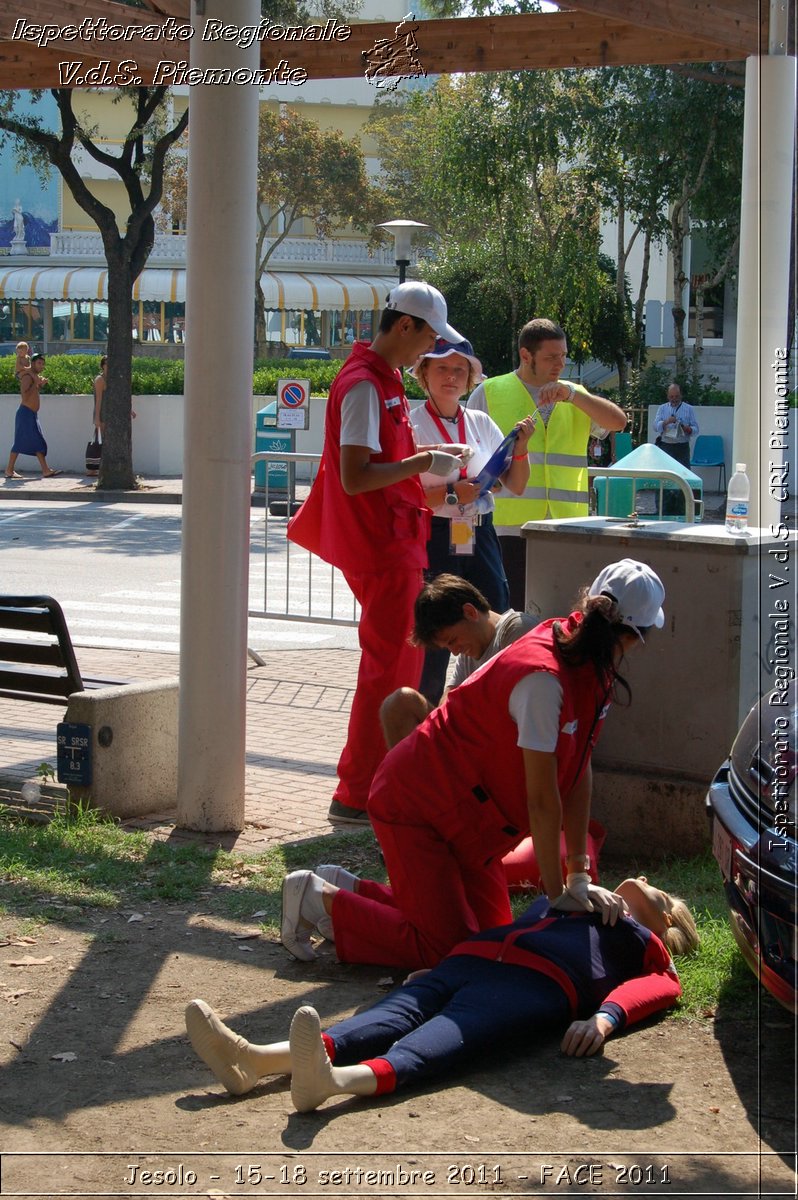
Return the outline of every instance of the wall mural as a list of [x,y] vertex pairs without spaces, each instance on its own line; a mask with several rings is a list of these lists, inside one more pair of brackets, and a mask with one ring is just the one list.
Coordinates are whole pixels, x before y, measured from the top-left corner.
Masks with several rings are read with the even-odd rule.
[[[34,249],[49,248],[50,234],[58,230],[59,193],[57,172],[53,170],[46,181],[42,180],[34,168],[18,164],[14,140],[8,137],[0,149],[0,253],[23,253]],[[34,114],[42,119],[45,127],[58,128],[57,108],[54,99],[47,93],[37,103],[21,91],[14,107],[21,118]]]

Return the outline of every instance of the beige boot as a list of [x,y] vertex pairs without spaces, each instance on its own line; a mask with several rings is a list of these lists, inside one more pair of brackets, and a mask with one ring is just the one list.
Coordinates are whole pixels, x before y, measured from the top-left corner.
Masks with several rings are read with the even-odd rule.
[[209,1005],[201,1000],[193,1000],[185,1010],[186,1027],[194,1050],[231,1094],[242,1095],[253,1089],[261,1077],[268,1074],[286,1074],[291,1072],[291,1061],[287,1042],[263,1046],[253,1045],[225,1025]]
[[345,1067],[332,1067],[321,1036],[320,1018],[314,1008],[304,1005],[296,1011],[291,1024],[289,1039],[292,1067],[291,1097],[297,1112],[310,1112],[332,1095],[373,1095],[377,1087],[377,1077],[370,1068],[362,1064]]

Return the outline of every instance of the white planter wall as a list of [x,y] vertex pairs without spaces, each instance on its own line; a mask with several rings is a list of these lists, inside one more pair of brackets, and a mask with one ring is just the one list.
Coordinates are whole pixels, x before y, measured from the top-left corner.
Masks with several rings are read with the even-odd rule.
[[[184,397],[180,395],[133,396],[133,408],[137,415],[132,426],[134,471],[142,477],[180,477],[183,467],[183,423]],[[87,395],[48,396],[45,390],[42,394],[40,421],[48,446],[48,461],[54,468],[84,475],[86,445],[92,436],[93,398]],[[310,430],[297,432],[297,452],[320,453],[323,437],[325,398],[311,398]],[[0,395],[0,456],[4,465],[14,437],[14,419],[20,398],[14,395]],[[255,413],[274,397],[252,396],[252,423],[254,452]],[[21,456],[17,468],[24,473],[39,471],[36,459]]]
[[[134,396],[132,405],[138,416],[133,423],[133,460],[136,473],[145,477],[181,476],[183,467],[183,413],[184,397],[180,395]],[[86,442],[92,437],[93,399],[87,395],[49,396],[42,393],[41,424],[48,446],[48,460],[54,468],[84,474]],[[734,468],[731,462],[732,445],[733,407],[706,406],[696,409],[702,434],[718,434],[723,438],[728,479]],[[326,398],[311,397],[310,429],[297,431],[296,448],[298,452],[321,453]],[[0,395],[0,458],[5,459],[13,441],[14,416],[20,400],[16,395]],[[251,398],[254,452],[255,413],[268,404],[274,397],[258,395]],[[38,470],[35,459],[21,458],[18,467],[24,472]],[[707,489],[716,489],[717,470],[708,470],[704,476]],[[658,405],[649,407],[649,441],[655,441],[653,426]]]

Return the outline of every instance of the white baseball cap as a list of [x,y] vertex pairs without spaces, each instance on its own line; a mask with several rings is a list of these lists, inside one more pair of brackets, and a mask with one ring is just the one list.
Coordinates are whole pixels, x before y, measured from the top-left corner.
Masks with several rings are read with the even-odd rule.
[[428,283],[412,281],[398,285],[390,291],[385,307],[426,321],[438,336],[449,342],[460,342],[465,340],[461,334],[447,322],[447,305],[442,293]]
[[664,624],[664,614],[662,606],[665,596],[665,591],[661,580],[649,566],[633,559],[627,558],[604,567],[589,589],[589,596],[608,595],[618,604],[621,622],[631,628],[641,640],[645,641],[640,629],[651,627],[662,628]]

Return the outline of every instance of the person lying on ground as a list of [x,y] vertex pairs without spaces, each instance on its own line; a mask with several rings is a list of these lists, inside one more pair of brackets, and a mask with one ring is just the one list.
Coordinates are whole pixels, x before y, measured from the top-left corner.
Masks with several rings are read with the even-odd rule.
[[612,914],[606,922],[597,914],[553,908],[542,895],[515,922],[471,937],[453,948],[437,967],[419,974],[374,1005],[322,1033],[318,1013],[310,1006],[299,1007],[292,1021],[288,1041],[256,1046],[233,1032],[203,1000],[194,1000],[186,1008],[186,1026],[193,1048],[229,1092],[238,1096],[250,1091],[264,1075],[291,1074],[291,1098],[298,1112],[308,1112],[333,1095],[382,1096],[471,1063],[477,1055],[503,1046],[526,1052],[543,1035],[565,1029],[560,1049],[569,1057],[596,1055],[609,1037],[675,1003],[682,992],[671,954],[689,953],[699,945],[695,922],[684,901],[655,888],[642,876],[624,880],[612,895]]
[[[410,968],[433,966],[454,946],[470,934],[509,922],[511,911],[502,857],[531,833],[544,892],[555,907],[564,893],[561,856],[561,831],[565,834],[569,897],[578,894],[586,911],[605,905],[603,889],[591,894],[587,842],[592,789],[591,754],[614,693],[630,691],[619,670],[629,649],[644,644],[648,627],[663,627],[663,584],[648,565],[628,559],[605,566],[568,618],[545,621],[488,662],[457,688],[411,733],[388,752],[375,777],[368,801],[369,817],[383,854],[392,892],[392,905],[342,890],[335,894],[331,911],[338,959]],[[282,941],[296,958],[313,959],[310,933],[325,912],[323,891],[310,872],[289,874],[283,884]]]

